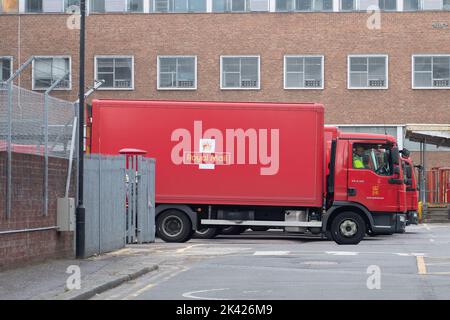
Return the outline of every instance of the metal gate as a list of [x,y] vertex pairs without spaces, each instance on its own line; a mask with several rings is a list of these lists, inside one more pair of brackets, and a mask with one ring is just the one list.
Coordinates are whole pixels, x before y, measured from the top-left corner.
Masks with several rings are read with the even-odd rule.
[[137,155],[127,155],[127,172],[126,176],[127,186],[127,202],[126,225],[126,243],[132,243],[154,242],[155,238],[155,163],[154,159],[145,158]]
[[90,256],[116,250],[124,247],[126,243],[134,243],[153,242],[155,237],[154,179],[155,167],[153,159],[137,157],[134,162],[137,166],[127,167],[125,156],[91,155],[86,155],[84,178],[84,201],[86,209],[85,244],[86,256]]

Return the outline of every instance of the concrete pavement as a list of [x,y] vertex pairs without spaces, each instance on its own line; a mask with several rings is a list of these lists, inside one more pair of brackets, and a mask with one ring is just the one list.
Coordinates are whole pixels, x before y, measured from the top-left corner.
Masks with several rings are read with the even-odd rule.
[[[76,298],[111,299],[208,299],[216,300],[239,299],[263,300],[274,299],[450,299],[450,224],[427,224],[418,226],[409,226],[406,233],[389,236],[368,237],[357,246],[340,246],[331,241],[284,234],[276,231],[262,232],[248,232],[239,236],[222,236],[212,240],[195,239],[183,244],[157,242],[153,244],[133,245],[112,253],[84,260],[60,260],[0,273],[0,299],[72,299]],[[68,277],[67,268],[72,265],[80,266],[81,276],[81,289],[67,290],[66,283]],[[116,287],[93,296],[98,288],[104,290]]]
[[196,299],[218,300],[239,299],[264,300],[269,299],[377,299],[384,300],[407,299],[421,300],[450,298],[450,225],[433,224],[407,227],[407,233],[388,236],[369,237],[356,246],[340,246],[330,241],[315,239],[298,238],[291,236],[286,237],[276,232],[266,234],[249,232],[241,236],[223,237],[213,240],[195,240],[186,244],[184,248],[171,251],[171,259],[162,264],[157,272],[141,277],[135,281],[98,295],[93,299]]

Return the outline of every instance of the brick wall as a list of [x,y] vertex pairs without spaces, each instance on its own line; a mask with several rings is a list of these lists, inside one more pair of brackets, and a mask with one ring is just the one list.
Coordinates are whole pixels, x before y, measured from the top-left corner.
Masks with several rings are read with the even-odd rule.
[[[44,180],[44,160],[42,156],[13,153],[12,162],[12,213],[10,218],[6,218],[7,152],[1,151],[0,158],[0,231],[27,229],[56,226],[56,198],[64,196],[68,162],[66,159],[49,158],[48,195],[49,202],[48,215],[44,216],[43,184]],[[41,261],[50,258],[72,257],[74,253],[73,248],[73,232],[59,232],[55,230],[29,232],[8,234],[0,234],[0,269]],[[75,185],[73,178],[70,192],[73,197]]]
[[[411,54],[450,54],[449,29],[433,29],[433,23],[440,22],[450,23],[450,13],[435,11],[431,12],[381,12],[381,30],[369,30],[366,26],[369,15],[364,12],[290,13],[221,13],[175,14],[93,14],[87,17],[86,58],[86,85],[92,84],[94,76],[94,56],[99,55],[133,55],[135,60],[135,89],[130,91],[97,91],[91,98],[205,100],[224,101],[254,101],[319,102],[325,105],[325,123],[354,124],[365,124],[450,123],[450,90],[415,90],[411,88]],[[0,20],[0,30],[9,30],[0,36],[0,55],[13,55],[15,67],[32,55],[70,55],[72,59],[72,91],[54,91],[53,95],[66,100],[75,100],[78,90],[78,30],[69,30],[66,25],[69,14],[22,14],[19,22],[18,15],[3,15]],[[389,88],[385,90],[347,90],[347,58],[348,54],[387,54],[389,58]],[[324,54],[324,90],[283,90],[283,57],[287,54]],[[220,90],[220,55],[255,55],[261,56],[261,90]],[[198,67],[197,90],[157,90],[157,55],[197,55]],[[450,165],[449,153],[440,152],[429,156],[439,161],[441,166]],[[21,85],[31,89],[31,67],[21,76]]]

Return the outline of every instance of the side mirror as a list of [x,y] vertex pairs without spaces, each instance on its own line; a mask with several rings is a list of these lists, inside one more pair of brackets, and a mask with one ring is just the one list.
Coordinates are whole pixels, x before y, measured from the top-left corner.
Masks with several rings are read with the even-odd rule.
[[399,151],[398,147],[394,147],[393,149],[392,147],[392,153],[391,151],[392,157],[392,161],[394,165],[399,165],[400,160],[399,157]]
[[407,149],[405,148],[400,151],[403,157],[404,156],[406,158],[408,158],[410,155],[410,151]]

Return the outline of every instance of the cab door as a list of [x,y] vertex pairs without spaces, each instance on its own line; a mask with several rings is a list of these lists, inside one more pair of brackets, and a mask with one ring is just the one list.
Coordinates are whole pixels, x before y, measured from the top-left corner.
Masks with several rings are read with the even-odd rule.
[[[348,177],[348,184],[347,193],[348,201],[356,202],[365,206],[369,211],[376,212],[394,212],[398,211],[399,203],[399,184],[393,184],[394,173],[392,161],[390,153],[390,147],[382,142],[378,143],[363,141],[350,141],[349,146]],[[364,152],[362,156],[364,167],[360,167],[357,161],[355,163],[355,149],[359,147],[364,147]]]

